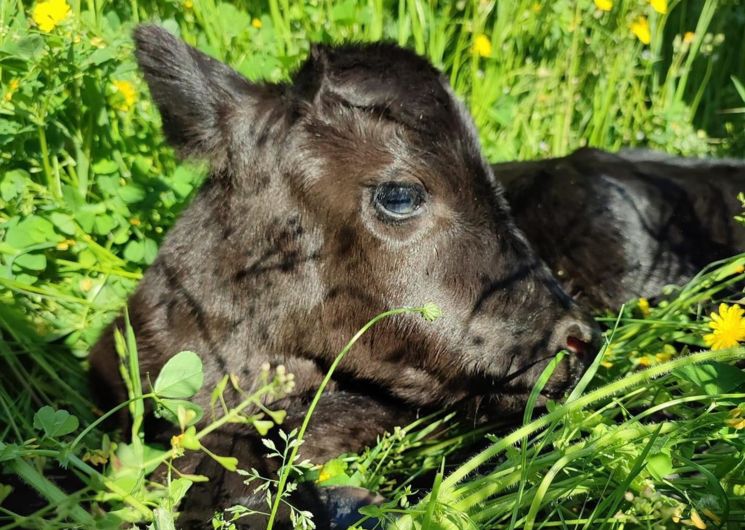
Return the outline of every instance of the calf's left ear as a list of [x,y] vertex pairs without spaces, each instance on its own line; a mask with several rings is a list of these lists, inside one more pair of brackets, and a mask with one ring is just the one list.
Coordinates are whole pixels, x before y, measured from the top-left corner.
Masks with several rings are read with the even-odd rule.
[[218,159],[224,154],[231,140],[231,128],[236,117],[251,119],[251,109],[255,106],[257,98],[266,101],[269,87],[255,85],[223,63],[208,56],[183,42],[164,29],[153,25],[139,25],[134,32],[137,61],[161,115],[165,134],[170,144],[175,147],[181,156]]

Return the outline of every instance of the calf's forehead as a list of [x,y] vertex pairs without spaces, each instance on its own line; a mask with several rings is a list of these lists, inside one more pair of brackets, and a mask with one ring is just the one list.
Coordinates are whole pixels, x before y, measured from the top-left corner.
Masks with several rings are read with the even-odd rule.
[[430,116],[424,116],[418,128],[413,128],[377,110],[352,108],[342,105],[320,116],[312,115],[303,121],[296,145],[303,156],[302,163],[314,161],[317,168],[325,171],[313,171],[307,184],[317,183],[316,179],[331,179],[339,183],[352,183],[371,184],[389,180],[394,181],[419,180],[428,190],[458,195],[465,193],[492,194],[495,184],[491,171],[483,156],[469,117],[466,111],[458,112],[460,105],[456,100],[452,102],[459,105],[443,111],[449,115],[447,128],[442,125],[444,121],[433,117],[439,114],[430,108]]

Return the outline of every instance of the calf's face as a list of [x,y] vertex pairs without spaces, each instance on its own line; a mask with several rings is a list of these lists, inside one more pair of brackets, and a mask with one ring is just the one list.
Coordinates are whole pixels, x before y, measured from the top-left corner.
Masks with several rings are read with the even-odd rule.
[[[339,386],[377,389],[419,405],[448,403],[478,395],[524,397],[549,360],[562,348],[572,352],[553,375],[545,392],[560,393],[574,382],[596,351],[596,329],[572,304],[513,223],[500,189],[483,157],[471,119],[436,68],[412,53],[389,44],[316,47],[289,84],[256,85],[154,26],[142,26],[135,32],[138,60],[161,113],[166,136],[183,155],[209,158],[213,172],[209,181],[167,239],[149,275],[164,275],[163,282],[150,281],[147,293],[139,293],[141,332],[156,352],[155,368],[178,348],[188,347],[223,359],[219,369],[238,372],[266,361],[313,367],[322,373],[348,338],[373,315],[385,309],[436,302],[444,316],[431,324],[410,314],[387,319],[368,333],[342,363],[337,379]],[[194,326],[174,324],[170,317],[153,324],[161,307],[179,306],[172,298],[188,296],[204,313]],[[300,390],[313,385],[314,377],[300,374]],[[185,245],[185,233],[197,240]]]

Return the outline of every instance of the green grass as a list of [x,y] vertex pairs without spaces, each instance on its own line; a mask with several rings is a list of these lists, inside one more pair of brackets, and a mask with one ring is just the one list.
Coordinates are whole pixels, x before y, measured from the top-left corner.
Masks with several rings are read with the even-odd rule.
[[[34,4],[0,0],[0,453],[3,471],[14,473],[44,492],[54,505],[25,522],[0,508],[0,528],[89,526],[93,516],[98,528],[122,520],[156,520],[165,529],[190,478],[174,478],[165,489],[144,479],[155,464],[171,457],[137,441],[117,446],[124,471],[100,473],[89,464],[109,458],[114,446],[96,429],[79,436],[98,416],[86,393],[85,356],[101,329],[118,311],[156,253],[160,241],[203,178],[204,167],[179,163],[163,142],[157,114],[135,69],[129,32],[138,21],[156,21],[253,79],[282,80],[304,57],[311,42],[390,39],[426,55],[445,72],[474,115],[488,159],[497,161],[562,155],[584,144],[610,149],[639,145],[685,155],[742,156],[745,146],[745,4],[738,0],[671,1],[664,15],[644,0],[615,3],[609,12],[600,11],[591,0],[542,2],[322,1],[292,4],[287,1],[220,3],[209,0],[158,2],[85,0],[70,2],[70,14],[50,32],[41,31],[33,21]],[[634,303],[606,319],[611,341],[585,389],[537,420],[527,413],[523,427],[511,434],[494,426],[489,462],[458,457],[469,443],[483,446],[484,433],[457,426],[457,417],[437,416],[392,434],[362,455],[341,457],[325,466],[327,481],[360,484],[384,492],[391,503],[370,511],[383,518],[403,514],[401,526],[504,528],[666,527],[675,517],[694,525],[693,509],[711,528],[720,520],[745,526],[745,430],[733,428],[743,400],[742,372],[722,362],[743,356],[742,350],[707,354],[719,363],[697,364],[686,354],[703,350],[707,308],[741,278],[737,259],[711,269],[647,314]],[[67,498],[44,476],[58,460],[90,484],[80,495]],[[244,414],[264,430],[278,411],[222,410],[223,414]],[[649,22],[651,41],[643,45],[628,28],[642,16]],[[123,361],[136,368],[136,353],[125,338],[120,342]],[[481,34],[488,38],[490,53],[474,54],[473,44]],[[137,417],[144,391],[133,386],[131,410]],[[183,427],[193,420],[182,403]],[[272,392],[284,384],[267,375]],[[294,465],[286,447],[277,454]]]

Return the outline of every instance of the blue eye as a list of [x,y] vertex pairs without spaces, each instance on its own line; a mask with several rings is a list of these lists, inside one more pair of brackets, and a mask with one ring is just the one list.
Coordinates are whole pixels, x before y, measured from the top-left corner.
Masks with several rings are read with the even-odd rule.
[[422,204],[424,201],[425,193],[421,186],[416,184],[389,182],[386,182],[377,186],[374,191],[373,198],[373,202],[376,208],[380,213],[397,220],[403,219],[418,213]]

